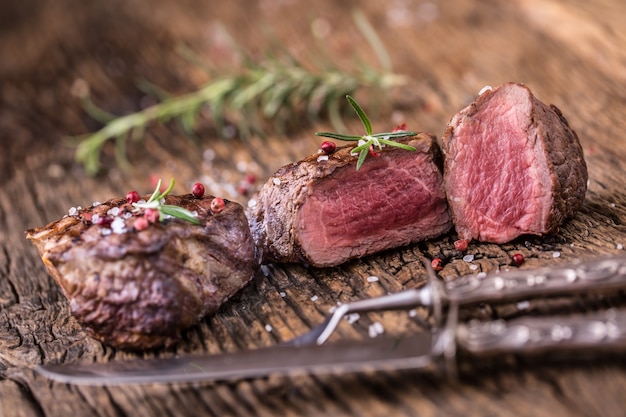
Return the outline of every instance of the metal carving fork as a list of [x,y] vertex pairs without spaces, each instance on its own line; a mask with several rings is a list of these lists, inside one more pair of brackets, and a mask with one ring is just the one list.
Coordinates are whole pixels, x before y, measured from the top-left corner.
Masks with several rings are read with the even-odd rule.
[[443,308],[447,305],[463,306],[482,303],[503,302],[510,302],[541,297],[582,294],[590,292],[602,292],[626,289],[626,257],[613,257],[586,261],[579,261],[572,265],[557,267],[549,267],[531,270],[518,270],[488,274],[467,275],[445,283],[439,281],[429,263],[424,262],[428,273],[428,281],[426,285],[418,289],[407,290],[392,294],[341,305],[319,326],[306,333],[287,342],[287,345],[300,346],[310,344],[324,344],[347,314],[375,311],[411,309],[420,306],[428,307],[434,316],[436,323],[441,324]]

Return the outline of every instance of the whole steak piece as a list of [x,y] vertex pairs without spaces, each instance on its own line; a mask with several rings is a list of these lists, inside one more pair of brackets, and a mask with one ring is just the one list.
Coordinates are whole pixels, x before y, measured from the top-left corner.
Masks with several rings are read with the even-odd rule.
[[444,169],[445,187],[457,232],[461,238],[497,243],[504,243],[524,234],[542,235],[552,232],[579,209],[584,199],[587,186],[587,169],[582,149],[577,136],[559,110],[554,105],[548,106],[537,100],[525,85],[514,83],[508,83],[480,95],[475,101],[452,118],[443,137]]
[[72,313],[92,336],[109,345],[127,349],[150,349],[174,343],[180,331],[196,323],[204,316],[215,311],[253,277],[259,266],[256,251],[243,209],[238,203],[226,201],[219,212],[211,211],[212,197],[195,198],[190,194],[181,196],[167,196],[164,203],[181,207],[196,213],[200,225],[173,218],[146,225],[145,216],[135,214],[125,199],[114,199],[85,209],[71,210],[69,215],[44,227],[27,231],[27,236],[37,247],[45,265],[68,299]]
[[384,148],[379,156],[368,158],[360,169],[356,170],[357,157],[351,154],[351,146],[339,148],[332,155],[316,154],[282,168],[265,183],[249,205],[247,212],[252,232],[265,262],[300,262],[319,267],[335,266],[353,258],[357,258],[387,249],[438,236],[448,231],[452,225],[443,187],[440,152],[432,135],[422,133],[412,138],[402,138],[397,141],[416,147],[416,151],[408,151],[390,147]]

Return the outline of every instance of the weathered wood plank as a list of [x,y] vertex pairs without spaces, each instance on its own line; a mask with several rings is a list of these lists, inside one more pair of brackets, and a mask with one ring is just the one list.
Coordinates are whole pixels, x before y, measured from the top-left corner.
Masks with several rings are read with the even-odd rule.
[[[203,59],[231,61],[233,56],[216,36],[216,24],[221,21],[241,44],[257,56],[265,47],[263,26],[269,27],[277,40],[306,62],[319,41],[338,65],[350,67],[355,52],[376,62],[351,20],[352,4],[322,0],[303,6],[297,2],[220,3],[208,5],[191,0],[180,2],[111,2],[88,6],[61,0],[54,6],[39,1],[36,14],[18,6],[0,5],[0,16],[17,16],[0,29],[0,55],[14,58],[0,61],[0,254],[0,415],[37,416],[92,415],[96,416],[191,415],[239,416],[310,415],[363,416],[457,416],[480,415],[517,416],[623,416],[626,369],[623,358],[588,364],[552,364],[545,367],[522,361],[477,364],[479,373],[465,375],[458,384],[411,372],[368,373],[348,376],[280,377],[220,384],[192,384],[119,387],[73,387],[47,381],[33,372],[32,366],[48,361],[123,360],[138,355],[113,350],[89,338],[70,315],[68,305],[22,232],[62,216],[70,207],[123,194],[130,188],[151,192],[150,174],[176,178],[179,193],[198,180],[206,183],[210,192],[246,203],[249,196],[238,194],[236,185],[251,172],[261,181],[279,167],[315,151],[320,141],[311,132],[328,128],[325,120],[314,126],[303,120],[286,138],[278,135],[247,140],[219,141],[207,120],[197,144],[184,138],[174,125],[151,126],[142,145],[129,147],[131,166],[127,171],[114,167],[110,152],[104,159],[110,169],[98,178],[88,178],[73,162],[72,149],[62,138],[95,129],[97,124],[84,115],[71,89],[82,79],[90,86],[95,100],[109,111],[121,113],[137,109],[147,98],[135,88],[137,78],[145,78],[174,92],[188,91],[209,78],[175,53],[179,42],[188,43]],[[214,316],[185,332],[179,345],[169,350],[143,353],[148,357],[204,352],[216,353],[270,345],[297,335],[322,321],[338,302],[343,303],[423,285],[423,259],[443,255],[448,261],[439,277],[449,281],[462,274],[508,268],[514,252],[526,256],[525,268],[560,263],[583,256],[620,253],[626,242],[626,142],[622,139],[626,124],[625,52],[624,48],[626,11],[621,1],[605,0],[591,3],[552,0],[505,2],[359,2],[387,46],[396,71],[409,76],[409,84],[390,95],[391,106],[382,108],[374,124],[384,130],[404,120],[413,128],[442,134],[449,117],[470,101],[482,87],[512,80],[527,83],[539,97],[560,107],[581,138],[590,173],[589,191],[581,212],[555,236],[523,238],[504,245],[471,244],[468,253],[475,254],[475,271],[453,249],[455,234],[326,269],[308,268],[302,265],[270,265]],[[465,313],[477,318],[508,317],[548,312],[569,313],[626,306],[623,294],[532,301],[522,311],[515,305],[487,306]],[[370,323],[383,322],[387,334],[415,331],[427,317],[420,308],[415,319],[400,311],[363,315],[355,324],[342,323],[335,337],[367,338]],[[317,40],[308,31],[314,20],[322,29]]]

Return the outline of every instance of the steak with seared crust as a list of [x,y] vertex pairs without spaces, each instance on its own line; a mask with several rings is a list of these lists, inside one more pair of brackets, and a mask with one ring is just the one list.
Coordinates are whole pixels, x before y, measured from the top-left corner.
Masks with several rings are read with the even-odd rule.
[[86,209],[82,209],[44,227],[27,231],[27,236],[37,247],[45,265],[68,299],[72,313],[92,336],[112,346],[130,349],[148,349],[170,344],[176,340],[180,331],[196,323],[204,316],[215,311],[253,277],[259,266],[254,243],[242,208],[239,204],[227,201],[222,211],[214,214],[210,208],[212,197],[195,198],[191,194],[180,196],[167,196],[164,203],[182,207],[197,214],[200,225],[173,218],[145,226],[145,218],[134,212],[124,199],[113,199]]
[[417,137],[401,139],[397,141],[416,147],[414,152],[391,147],[384,148],[380,156],[367,158],[360,170],[356,170],[357,156],[351,154],[352,145],[340,148],[330,155],[316,154],[280,169],[262,186],[247,208],[250,227],[264,262],[300,262],[322,267],[338,265],[352,258],[358,258],[387,249],[438,236],[448,231],[452,224],[446,201],[442,180],[440,152],[433,135],[421,133]]
[[525,85],[514,83],[508,83],[481,95],[475,101],[452,118],[443,137],[444,175],[446,191],[457,232],[461,238],[498,243],[504,243],[524,234],[542,235],[552,232],[579,209],[584,199],[587,185],[587,169],[579,139],[559,110],[554,105],[548,106],[537,100]]

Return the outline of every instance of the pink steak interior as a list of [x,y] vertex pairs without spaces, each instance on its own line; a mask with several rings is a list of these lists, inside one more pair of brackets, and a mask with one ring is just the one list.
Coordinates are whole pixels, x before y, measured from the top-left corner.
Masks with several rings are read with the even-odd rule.
[[361,256],[400,244],[435,236],[446,231],[450,220],[441,183],[441,175],[425,153],[394,151],[375,158],[369,158],[358,172],[352,165],[336,170],[332,175],[309,185],[307,196],[297,215],[295,225],[299,243],[309,259],[319,264],[332,264],[356,256]]
[[512,85],[498,90],[480,104],[476,113],[463,119],[455,129],[455,141],[453,145],[454,163],[446,176],[448,194],[458,230],[462,237],[499,242],[506,242],[524,233],[540,233],[549,213],[551,197],[551,186],[542,143],[537,138],[536,128],[532,123],[532,98],[525,88],[516,85]]

